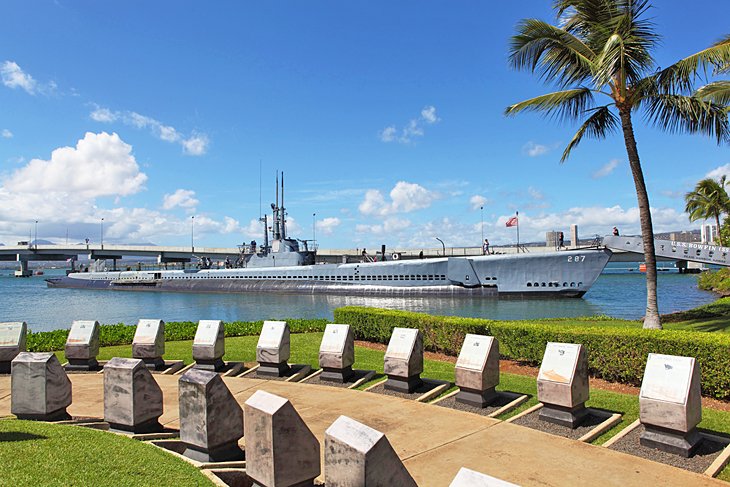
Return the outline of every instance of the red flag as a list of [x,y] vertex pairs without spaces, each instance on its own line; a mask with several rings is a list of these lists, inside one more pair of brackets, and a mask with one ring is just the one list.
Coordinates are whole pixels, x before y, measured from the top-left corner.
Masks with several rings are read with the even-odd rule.
[[512,217],[506,221],[506,227],[510,227],[517,226],[518,224],[518,217],[514,216],[515,217]]

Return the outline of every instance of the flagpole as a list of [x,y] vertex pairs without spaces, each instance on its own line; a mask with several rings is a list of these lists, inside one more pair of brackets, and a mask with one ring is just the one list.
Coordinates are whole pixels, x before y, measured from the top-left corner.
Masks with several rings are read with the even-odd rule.
[[520,212],[516,211],[517,225],[516,223],[517,237],[517,250],[518,254],[520,252],[519,233],[519,213]]

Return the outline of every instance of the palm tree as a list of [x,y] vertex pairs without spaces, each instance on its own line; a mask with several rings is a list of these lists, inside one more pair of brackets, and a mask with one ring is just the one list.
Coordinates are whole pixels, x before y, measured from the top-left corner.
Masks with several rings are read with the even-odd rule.
[[698,182],[693,191],[689,192],[685,195],[686,206],[685,210],[689,215],[689,221],[706,220],[704,219],[714,218],[718,229],[718,237],[720,245],[724,246],[722,235],[720,233],[720,216],[724,213],[730,212],[730,199],[725,189],[725,176],[723,176],[719,182],[711,178],[707,178]]
[[[669,132],[701,133],[712,136],[720,143],[730,140],[727,107],[711,98],[690,95],[700,68],[722,68],[730,64],[730,35],[705,50],[681,60],[665,69],[658,71],[651,53],[660,41],[653,24],[644,17],[650,7],[648,0],[555,0],[554,5],[558,26],[535,19],[526,19],[520,22],[510,44],[510,64],[517,69],[526,69],[539,74],[544,81],[557,86],[557,91],[517,103],[505,109],[508,116],[525,111],[535,111],[563,120],[582,121],[582,125],[564,150],[561,161],[565,161],[585,136],[601,139],[621,130],[637,194],[647,273],[647,303],[644,328],[661,328],[656,294],[656,262],[650,205],[634,133],[632,115],[642,109],[648,122]],[[607,99],[605,104],[596,103],[599,97]]]

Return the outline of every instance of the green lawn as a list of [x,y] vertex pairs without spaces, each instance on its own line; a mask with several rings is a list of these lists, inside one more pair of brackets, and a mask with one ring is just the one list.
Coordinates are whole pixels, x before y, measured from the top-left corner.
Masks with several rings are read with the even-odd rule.
[[118,435],[74,426],[6,419],[0,421],[0,484],[7,486],[39,485],[48,486],[144,486],[155,487],[163,485],[188,486],[209,486],[214,485],[197,468],[151,445]]

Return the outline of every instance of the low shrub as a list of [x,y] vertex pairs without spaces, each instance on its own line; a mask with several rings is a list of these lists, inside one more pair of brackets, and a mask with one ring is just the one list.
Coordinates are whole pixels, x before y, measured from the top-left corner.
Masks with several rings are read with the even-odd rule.
[[702,333],[689,331],[650,330],[623,327],[599,326],[580,327],[538,322],[504,322],[482,319],[428,315],[418,313],[370,308],[344,307],[334,310],[335,322],[352,324],[356,339],[387,343],[394,327],[419,328],[424,336],[424,349],[457,356],[466,333],[490,335],[499,339],[500,352],[503,357],[536,365],[541,362],[547,342],[580,343],[586,348],[591,375],[611,381],[640,386],[649,352],[694,357],[701,367],[703,394],[720,399],[730,399],[730,337],[725,334]]
[[[70,330],[55,330],[43,332],[28,332],[26,346],[29,352],[45,352],[63,350]],[[100,346],[128,345],[132,343],[136,329],[136,325],[127,325],[123,323],[100,325]],[[193,340],[197,329],[197,322],[170,322],[165,324],[165,341],[172,341]],[[225,323],[225,333],[226,337],[259,335],[264,321],[246,322],[242,321]],[[325,319],[287,319],[291,333],[322,332],[329,321]]]

